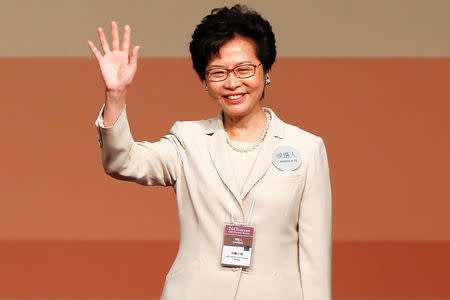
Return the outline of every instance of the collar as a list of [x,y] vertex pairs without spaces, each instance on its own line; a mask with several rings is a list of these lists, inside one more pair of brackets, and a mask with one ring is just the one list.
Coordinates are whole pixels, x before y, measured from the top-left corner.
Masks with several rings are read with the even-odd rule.
[[[271,121],[269,126],[268,135],[271,136],[283,139],[285,136],[285,123],[277,117],[273,110],[269,108],[263,107],[263,109],[269,112],[271,116]],[[213,135],[217,131],[224,131],[223,122],[223,111],[220,111],[216,116],[212,118],[207,120],[208,121],[205,127],[205,134],[209,135]]]

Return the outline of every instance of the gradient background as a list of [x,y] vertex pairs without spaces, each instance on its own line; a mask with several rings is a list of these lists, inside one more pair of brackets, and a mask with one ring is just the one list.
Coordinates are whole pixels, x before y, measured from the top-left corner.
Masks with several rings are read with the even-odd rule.
[[[103,86],[97,65],[87,48],[87,39],[97,42],[96,27],[103,26],[108,32],[111,19],[132,26],[132,42],[141,46],[138,73],[128,95],[128,114],[135,139],[155,141],[168,132],[174,121],[208,118],[216,114],[219,108],[208,98],[191,66],[187,45],[195,26],[214,6],[233,5],[235,1],[8,1],[0,0],[0,92],[2,103],[0,113],[0,157],[3,170],[0,175],[0,299],[120,299],[157,299],[177,250],[178,226],[175,196],[171,188],[145,187],[112,179],[102,169],[96,131],[93,123],[104,100]],[[282,119],[323,137],[328,150],[333,191],[333,299],[450,299],[449,271],[450,267],[449,140],[450,84],[450,1],[258,1],[245,1],[270,21],[276,35],[279,55],[272,72],[272,83],[266,90],[265,105],[274,109]]]

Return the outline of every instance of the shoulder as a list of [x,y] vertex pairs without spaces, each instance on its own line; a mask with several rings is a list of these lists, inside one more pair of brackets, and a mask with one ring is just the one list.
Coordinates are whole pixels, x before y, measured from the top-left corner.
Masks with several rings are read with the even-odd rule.
[[220,111],[218,114],[211,118],[207,119],[198,120],[190,121],[176,121],[171,130],[171,134],[184,135],[191,135],[206,134],[210,134],[219,129],[222,125],[222,115]]
[[323,142],[322,138],[319,136],[303,129],[295,125],[287,123],[278,117],[272,109],[268,109],[273,117],[276,124],[277,130],[276,128],[277,134],[279,134],[289,142],[294,142],[299,143],[305,145],[312,145],[317,144]]
[[324,141],[320,136],[299,127],[288,123],[278,119],[283,129],[283,144],[289,145],[295,147],[305,157],[315,156],[313,154],[319,150],[319,149],[324,147]]
[[170,131],[173,135],[174,134],[178,136],[193,135],[203,134],[207,133],[213,121],[213,119],[207,119],[205,120],[182,121],[179,121],[175,122]]
[[292,141],[293,144],[296,145],[305,158],[308,157],[315,157],[318,152],[320,152],[320,148],[324,148],[324,143],[323,139],[319,136],[293,125],[286,123],[286,141]]
[[315,134],[305,130],[297,126],[284,122],[283,122],[285,126],[285,132],[286,138],[290,140],[294,140],[303,144],[313,145],[316,144],[323,142],[323,139],[319,136]]
[[202,144],[202,141],[207,138],[208,134],[213,133],[217,126],[217,117],[213,118],[201,120],[187,121],[179,121],[175,122],[170,131],[170,135],[174,135],[185,148],[189,143],[191,146],[195,146],[195,144]]

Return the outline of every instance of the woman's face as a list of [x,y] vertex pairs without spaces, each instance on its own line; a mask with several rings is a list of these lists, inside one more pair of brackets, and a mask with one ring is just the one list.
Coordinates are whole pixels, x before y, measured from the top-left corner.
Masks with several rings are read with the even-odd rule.
[[205,82],[209,94],[219,105],[227,117],[236,118],[242,118],[258,112],[261,108],[260,103],[264,89],[264,71],[256,54],[256,45],[252,39],[238,35],[223,45],[219,52],[219,56],[212,57],[207,66],[206,70],[219,67],[227,69],[235,68],[236,66],[248,64],[258,65],[253,76],[248,78],[238,78],[233,72],[229,72],[227,77],[224,81],[215,82],[211,81],[206,77]]

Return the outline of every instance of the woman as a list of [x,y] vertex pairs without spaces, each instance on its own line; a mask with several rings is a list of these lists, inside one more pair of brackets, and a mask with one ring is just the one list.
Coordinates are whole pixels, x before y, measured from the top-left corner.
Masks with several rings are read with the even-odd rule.
[[321,138],[281,121],[272,110],[261,106],[265,88],[270,82],[269,71],[276,57],[275,40],[270,24],[259,15],[243,6],[236,5],[230,9],[225,7],[213,10],[195,29],[190,47],[194,67],[210,97],[217,102],[221,110],[217,116],[208,120],[176,122],[168,135],[155,143],[133,141],[126,115],[125,100],[127,86],[132,82],[137,65],[138,47],[134,47],[129,57],[130,27],[125,25],[123,44],[120,49],[117,23],[112,22],[112,50],[108,46],[102,28],[98,30],[103,56],[90,41],[90,48],[98,60],[106,88],[105,104],[96,122],[100,137],[103,165],[107,173],[116,178],[134,181],[141,184],[173,186],[176,192],[180,225],[180,240],[178,254],[166,278],[162,299],[287,299],[326,300],[331,298],[331,195],[326,151]]

